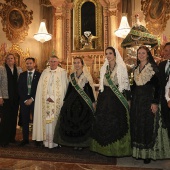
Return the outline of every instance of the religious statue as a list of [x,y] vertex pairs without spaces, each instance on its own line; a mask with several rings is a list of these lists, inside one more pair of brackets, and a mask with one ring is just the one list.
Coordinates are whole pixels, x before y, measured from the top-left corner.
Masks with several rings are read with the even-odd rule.
[[94,49],[93,45],[93,41],[95,41],[98,37],[97,36],[93,36],[91,33],[91,31],[86,31],[85,31],[83,36],[82,34],[80,41],[82,45],[82,46],[81,50],[90,49]]

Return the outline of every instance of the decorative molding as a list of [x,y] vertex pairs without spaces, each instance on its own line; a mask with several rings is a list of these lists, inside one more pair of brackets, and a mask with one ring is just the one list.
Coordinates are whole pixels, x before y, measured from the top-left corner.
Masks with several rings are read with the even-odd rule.
[[56,20],[62,20],[63,16],[62,14],[57,14],[56,12],[55,17],[56,15]]
[[8,52],[13,53],[17,61],[16,61],[19,66],[24,70],[26,70],[25,62],[25,58],[26,58],[30,56],[30,55],[28,47],[25,53],[18,44],[14,44],[9,48]]
[[27,6],[21,1],[23,0],[5,0],[6,3],[0,3],[0,15],[2,19],[1,21],[3,28],[3,30],[6,34],[7,39],[13,43],[19,43],[24,41],[26,36],[28,35],[29,24],[31,24],[33,19],[33,12],[31,9],[30,11],[26,10]]
[[116,10],[110,11],[109,10],[109,15],[112,16],[117,16],[117,8]]
[[167,22],[170,17],[170,1],[168,0],[141,0],[141,11],[142,9],[144,16],[145,14],[145,20],[147,29],[153,34],[156,35],[161,35],[164,30],[166,26]]
[[105,50],[108,46],[108,41],[109,43],[108,38],[108,16],[104,16],[104,48]]
[[50,1],[51,0],[40,0],[40,5],[46,6],[47,7],[51,7],[52,5]]

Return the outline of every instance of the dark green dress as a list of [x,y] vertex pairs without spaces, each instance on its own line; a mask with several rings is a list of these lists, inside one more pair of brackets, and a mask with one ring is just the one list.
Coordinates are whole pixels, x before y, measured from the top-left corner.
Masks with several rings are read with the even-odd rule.
[[[129,118],[129,114],[122,103],[109,86],[104,86],[104,90],[103,92],[99,92],[99,94],[97,102],[97,106],[95,116],[95,120],[93,125],[92,136],[92,140],[90,148],[90,150],[106,156],[114,156],[118,157],[127,156],[131,155],[131,147]],[[126,96],[130,97],[130,95],[129,91],[124,91],[124,95],[129,94]]]

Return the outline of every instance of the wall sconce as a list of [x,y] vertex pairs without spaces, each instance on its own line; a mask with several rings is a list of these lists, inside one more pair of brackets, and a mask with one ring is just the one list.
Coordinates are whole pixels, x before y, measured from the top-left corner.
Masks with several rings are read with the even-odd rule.
[[42,21],[40,24],[40,26],[38,32],[39,33],[34,34],[34,39],[36,39],[36,40],[41,42],[42,43],[43,43],[52,39],[52,35],[47,32],[45,21]]
[[117,37],[124,38],[127,36],[130,31],[130,27],[127,19],[127,15],[126,14],[122,14],[122,16],[119,28],[115,31],[115,34]]

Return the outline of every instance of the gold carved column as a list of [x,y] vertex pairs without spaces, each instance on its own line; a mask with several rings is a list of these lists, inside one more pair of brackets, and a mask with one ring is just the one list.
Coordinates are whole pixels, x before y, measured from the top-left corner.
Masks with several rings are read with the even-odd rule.
[[69,57],[71,53],[71,27],[70,22],[71,24],[70,18],[71,20],[71,15],[72,3],[67,3],[67,2],[63,0],[59,1],[54,0],[50,0],[52,4],[55,8],[56,9],[55,16],[55,46],[56,54],[59,58],[61,62],[65,61],[66,63],[67,56]]
[[108,47],[109,43],[109,34],[108,27],[109,29],[108,24],[109,24],[108,21],[108,9],[109,8],[105,7],[103,9],[103,29],[104,35],[103,33],[104,37],[104,49],[106,49]]
[[117,48],[118,44],[118,39],[115,34],[115,32],[114,34],[115,30],[117,30],[119,25],[118,24],[118,19],[117,15],[118,11],[118,5],[119,1],[113,1],[109,3],[111,4],[110,5],[108,9],[109,17],[108,22],[109,20],[108,28],[109,26],[109,37],[110,37],[109,41],[109,45],[113,46]]
[[55,41],[55,47],[54,47],[56,51],[56,54],[59,58],[61,62],[64,55],[64,25],[65,11],[63,11],[63,7],[61,6],[56,8],[55,18],[56,22],[55,20],[56,23],[55,28],[56,31],[55,38],[56,43]]
[[107,2],[104,0],[99,0],[99,1],[101,4],[103,8],[103,27],[104,43],[104,48],[105,50],[108,46],[112,46],[117,47],[118,42],[118,38],[115,36],[114,32],[118,27],[118,16],[117,18],[118,5],[120,2],[120,0],[108,0]]
[[73,4],[72,3],[68,3],[66,7],[66,14],[65,29],[65,41],[66,39],[65,46],[66,44],[65,49],[65,56],[64,60],[71,63],[71,45],[72,41],[71,32],[71,11],[73,7]]

